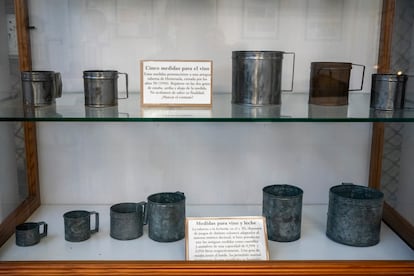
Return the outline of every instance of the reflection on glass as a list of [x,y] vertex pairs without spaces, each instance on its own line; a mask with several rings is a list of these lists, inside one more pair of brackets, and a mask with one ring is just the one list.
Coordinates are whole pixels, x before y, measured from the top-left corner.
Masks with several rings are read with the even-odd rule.
[[406,219],[412,224],[414,224],[414,203],[413,199],[414,191],[414,185],[412,185],[412,180],[414,177],[414,173],[412,169],[412,164],[414,160],[414,148],[411,146],[414,141],[414,123],[390,123],[386,125],[385,134],[385,141],[383,157],[383,166],[381,184],[385,197],[385,201],[389,204]]
[[[1,223],[28,195],[26,172],[24,133],[22,123],[6,122],[0,123],[0,219]],[[19,94],[20,84],[15,24],[13,1],[8,0],[0,2],[0,31],[0,103],[13,99],[17,99]]]
[[17,207],[27,196],[27,187],[25,163],[25,159],[24,138],[22,125],[18,123],[5,123],[0,123],[0,145],[2,154],[0,156],[0,174],[1,178],[0,185],[0,222]]

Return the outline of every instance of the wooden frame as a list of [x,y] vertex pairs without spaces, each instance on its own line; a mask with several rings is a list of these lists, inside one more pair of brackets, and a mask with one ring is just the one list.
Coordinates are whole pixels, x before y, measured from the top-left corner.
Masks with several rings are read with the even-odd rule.
[[[149,261],[60,261],[0,262],[0,275],[110,275],[223,275],[372,275],[414,275],[414,261],[356,261],[293,261],[223,262]],[[29,177],[29,183],[30,197],[8,219],[8,228],[13,229],[15,224],[25,219],[39,206],[40,202],[38,179],[36,143],[36,132],[35,123],[25,123],[26,146]],[[20,65],[22,69],[30,69],[30,41],[28,33],[27,0],[15,0],[16,13],[19,33],[19,49],[21,57]],[[373,123],[373,134],[370,175],[370,186],[379,187],[380,179],[384,123]],[[383,65],[389,63],[389,51],[386,47],[390,41],[390,24],[394,10],[389,7],[395,6],[395,0],[384,0],[384,9],[380,58],[380,70],[387,67]],[[394,217],[396,214],[389,213],[385,208],[384,217]],[[404,227],[402,223],[398,221],[394,224]]]
[[179,276],[190,275],[231,275],[243,276],[250,275],[254,276],[265,275],[338,275],[344,276],[347,275],[380,275],[385,276],[410,275],[414,275],[414,263],[403,261],[268,261],[246,262],[220,261],[201,262],[196,261],[188,262],[178,262],[166,261],[160,262],[134,261],[112,261],[100,262],[86,261],[82,262],[66,261],[67,262],[58,261],[56,262],[6,262],[1,264],[0,269],[0,275],[5,275],[9,276],[18,275],[99,275],[103,276],[108,275],[175,275]]
[[[28,196],[12,213],[8,215],[0,226],[0,246],[5,243],[14,232],[15,226],[25,221],[40,205],[40,197],[38,171],[37,154],[36,127],[34,122],[22,122],[24,130],[26,157],[26,163],[28,187]],[[15,0],[15,8],[17,27],[19,51],[19,60],[20,70],[31,70],[30,39],[28,31],[28,13],[26,0]]]

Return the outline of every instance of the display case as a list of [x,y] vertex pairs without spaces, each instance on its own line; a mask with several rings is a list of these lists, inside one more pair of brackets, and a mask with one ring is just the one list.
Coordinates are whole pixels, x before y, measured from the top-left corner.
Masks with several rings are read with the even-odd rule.
[[[255,107],[232,104],[227,85],[230,81],[225,68],[230,63],[217,60],[217,80],[211,108],[140,107],[140,93],[134,93],[114,107],[102,108],[84,107],[84,94],[77,86],[79,72],[71,71],[79,66],[109,66],[111,59],[130,60],[140,55],[132,49],[127,54],[122,52],[100,63],[100,57],[119,47],[106,45],[114,33],[121,43],[136,39],[142,43],[159,45],[155,58],[186,58],[194,48],[208,47],[216,57],[224,47],[215,40],[195,41],[186,48],[180,44],[184,37],[198,36],[200,29],[185,28],[194,18],[193,13],[206,8],[206,14],[199,17],[203,28],[209,26],[211,17],[228,29],[240,18],[228,11],[241,7],[243,21],[241,38],[234,35],[224,37],[238,47],[270,47],[276,40],[278,47],[291,47],[283,42],[285,24],[304,16],[306,44],[333,46],[358,36],[349,36],[349,30],[341,35],[336,31],[351,28],[345,11],[362,9],[353,19],[369,30],[381,18],[379,43],[378,68],[371,68],[368,72],[395,70],[392,65],[393,26],[396,1],[357,1],[245,1],[241,3],[214,1],[35,1],[15,0],[20,70],[43,69],[48,66],[63,64],[67,70],[63,96],[55,105],[39,108],[24,108],[19,97],[0,101],[0,123],[18,122],[24,126],[28,193],[24,199],[0,224],[0,274],[9,275],[34,274],[125,275],[213,275],[410,275],[414,273],[414,230],[410,214],[410,192],[409,178],[410,148],[414,108],[385,112],[370,109],[370,93],[350,93],[349,105],[329,107],[308,104],[309,94],[306,90],[307,69],[296,69],[298,90],[292,93],[282,93],[282,105]],[[150,193],[179,190],[187,194],[186,216],[261,216],[261,188],[271,183],[293,182],[304,188],[302,236],[299,241],[283,243],[269,242],[270,261],[185,261],[185,241],[161,243],[150,240],[145,228],[143,237],[129,241],[116,241],[109,236],[109,207],[115,203],[127,201],[143,201]],[[384,186],[398,188],[394,193],[385,192],[386,198],[380,244],[364,248],[342,245],[329,240],[325,235],[328,189],[341,182],[355,182],[383,190]],[[100,232],[83,243],[68,243],[64,239],[62,214],[71,209],[97,210],[101,215]],[[14,244],[14,227],[22,221],[42,221],[49,223],[49,235],[36,246],[21,248]],[[403,125],[405,137],[396,149],[392,141],[389,128]],[[391,156],[400,161],[394,169],[400,174],[390,185],[384,174],[392,174],[387,163]],[[131,20],[138,5],[142,11],[138,25]],[[361,45],[361,55],[373,55],[369,45]],[[105,26],[111,31],[101,34],[95,33],[95,26]],[[345,57],[334,51],[318,57],[323,58]],[[174,19],[161,13],[181,10]],[[217,30],[202,29],[206,33],[217,39]],[[81,62],[72,55],[84,53],[85,63]],[[76,37],[84,47],[80,52],[78,44],[69,42]],[[80,22],[66,33],[65,25],[70,25],[75,21]],[[209,59],[208,50],[196,50],[197,54],[203,53]],[[370,80],[366,75],[365,90],[369,90]],[[263,9],[268,11],[263,19],[263,13],[254,13]],[[174,37],[175,46],[165,37]],[[138,59],[129,66],[138,68]],[[289,38],[289,43],[297,43],[296,38]],[[284,10],[286,18],[280,16],[279,10]],[[51,24],[44,23],[43,19],[54,20]],[[171,53],[162,52],[170,46]],[[316,26],[328,26],[333,27],[324,29]],[[44,17],[37,16],[40,9]]]

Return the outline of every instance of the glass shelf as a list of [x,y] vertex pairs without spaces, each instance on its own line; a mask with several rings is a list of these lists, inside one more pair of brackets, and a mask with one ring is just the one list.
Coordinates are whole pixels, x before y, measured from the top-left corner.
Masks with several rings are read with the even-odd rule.
[[219,121],[228,122],[232,121],[283,122],[375,122],[414,122],[414,109],[408,109],[393,111],[377,111],[369,108],[370,94],[365,92],[351,93],[349,97],[349,105],[343,106],[321,106],[308,104],[308,93],[282,93],[282,104],[277,106],[268,106],[256,107],[231,104],[231,93],[213,93],[213,104],[211,108],[159,107],[141,107],[139,93],[132,93],[128,99],[118,101],[118,107],[96,108],[85,107],[83,93],[64,93],[62,98],[57,99],[56,104],[48,107],[24,108],[19,99],[0,101],[0,121],[122,121]]

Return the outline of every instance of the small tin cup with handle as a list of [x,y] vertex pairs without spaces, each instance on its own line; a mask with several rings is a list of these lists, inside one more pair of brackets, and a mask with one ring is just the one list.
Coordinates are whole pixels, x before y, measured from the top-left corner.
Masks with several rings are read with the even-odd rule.
[[151,195],[147,198],[147,204],[148,204],[145,221],[147,222],[149,231],[149,237],[153,240],[160,242],[171,242],[180,240],[185,237],[185,197],[183,192],[165,192]]
[[62,96],[62,84],[61,75],[59,72],[49,71],[22,71],[21,74],[22,87],[23,99],[23,104],[26,106],[38,107],[43,106],[47,106],[55,103],[55,99]]
[[[91,235],[99,231],[99,213],[94,211],[76,210],[71,211],[67,212],[63,215],[64,219],[65,240],[72,242],[79,242],[87,240],[91,237]],[[95,227],[91,230],[91,218],[94,214],[95,220]]]
[[[17,246],[23,246],[21,247],[31,246],[39,243],[41,239],[47,236],[48,224],[47,226],[46,222],[40,221],[42,222],[28,222],[17,225],[15,229],[15,236],[16,240],[15,241]],[[40,227],[43,226],[43,230],[44,231],[40,232]]]
[[371,90],[370,107],[376,110],[391,111],[399,109],[403,109],[405,105],[405,99],[406,85],[408,78],[413,76],[402,74],[372,74],[372,83]]
[[[88,70],[83,72],[84,85],[85,101],[85,106],[94,107],[101,107],[116,106],[118,103],[118,99],[128,99],[128,73],[121,73],[115,70]],[[118,78],[120,74],[125,75],[126,92],[126,96],[121,98],[118,97]]]
[[120,203],[110,206],[110,236],[115,239],[122,240],[130,240],[138,238],[143,235],[144,215],[145,217],[146,202],[134,203],[128,202]]

